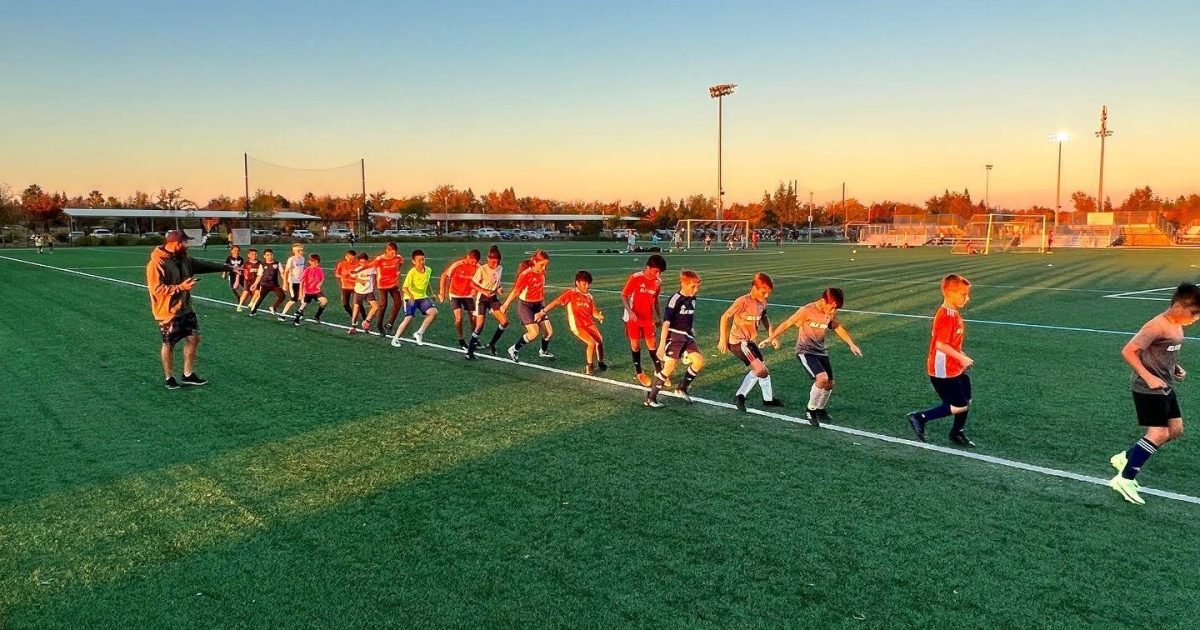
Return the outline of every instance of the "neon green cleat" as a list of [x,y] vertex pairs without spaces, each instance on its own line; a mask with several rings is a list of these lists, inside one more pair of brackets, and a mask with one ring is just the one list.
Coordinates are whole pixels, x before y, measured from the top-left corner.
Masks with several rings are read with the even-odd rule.
[[1127,458],[1126,453],[1122,451],[1110,458],[1110,463],[1116,470],[1119,474],[1123,471],[1127,464]]
[[1109,486],[1121,494],[1126,501],[1139,505],[1144,505],[1145,501],[1138,495],[1139,486],[1136,480],[1126,479],[1119,474],[1110,480]]

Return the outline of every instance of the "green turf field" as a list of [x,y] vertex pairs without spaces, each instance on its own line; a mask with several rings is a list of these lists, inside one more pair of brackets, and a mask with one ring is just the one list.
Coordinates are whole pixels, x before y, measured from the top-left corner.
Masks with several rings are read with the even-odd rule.
[[[1011,467],[1013,461],[1101,479],[1112,475],[1106,459],[1138,437],[1120,348],[1136,328],[1166,306],[1164,288],[1195,277],[1200,256],[1184,251],[1092,251],[954,258],[945,250],[853,250],[848,246],[769,246],[759,252],[668,254],[667,295],[677,287],[676,270],[691,267],[704,277],[696,329],[709,364],[692,391],[702,398],[728,403],[744,372],[740,362],[715,353],[717,317],[760,270],[776,279],[769,312],[776,322],[832,284],[847,290],[843,319],[867,355],[858,360],[830,336],[838,387],[828,408],[838,426],[870,433],[849,434],[665,396],[663,410],[644,409],[638,389],[488,359],[468,364],[460,354],[432,346],[392,348],[380,337],[348,336],[343,329],[248,318],[221,304],[197,302],[203,337],[198,368],[209,386],[168,392],[161,386],[157,334],[144,289],[17,262],[28,261],[134,283],[144,282],[145,248],[0,250],[0,379],[0,627],[545,627],[549,626],[850,627],[1194,627],[1200,611],[1200,503],[1200,446],[1189,435],[1161,450],[1139,477],[1144,486],[1185,495],[1133,507],[1105,486]],[[992,463],[872,437],[910,438],[903,414],[937,401],[923,372],[931,315],[940,302],[938,279],[954,270],[974,281],[965,349],[976,360],[970,434]],[[596,244],[551,243],[550,283],[565,288],[578,268],[592,271],[612,368],[605,377],[628,384],[632,376],[616,293],[644,256],[595,254]],[[801,414],[810,384],[787,346],[766,353],[786,415]],[[553,365],[524,352],[525,362],[581,373],[582,350],[557,312]],[[465,246],[425,245],[436,272]],[[452,321],[446,311],[426,340],[453,345]],[[230,294],[217,276],[208,276],[195,294],[225,300]],[[1185,417],[1200,406],[1197,386],[1187,381],[1179,390]],[[527,244],[505,244],[506,283]],[[947,446],[945,420],[929,430],[931,444]],[[341,249],[316,245],[330,269]],[[1190,366],[1195,340],[1186,341],[1181,361]],[[347,321],[335,304],[325,319]],[[196,256],[224,258],[217,247]]]

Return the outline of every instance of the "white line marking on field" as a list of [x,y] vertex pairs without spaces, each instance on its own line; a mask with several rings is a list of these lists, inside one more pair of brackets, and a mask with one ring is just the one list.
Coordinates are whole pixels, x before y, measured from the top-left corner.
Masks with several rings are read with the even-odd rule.
[[1147,300],[1152,301],[1170,301],[1170,296],[1150,296],[1145,294],[1167,292],[1172,294],[1177,287],[1167,287],[1139,291],[1118,292],[1102,296],[1105,298],[1118,299]]
[[[930,451],[1054,477],[1107,487],[1107,479],[964,450],[955,449],[833,424],[823,423],[820,428],[845,434]],[[636,384],[573,372],[558,368],[538,364],[521,362],[516,365],[546,372],[644,392],[645,388]],[[4,256],[0,256],[1,259],[134,287],[145,290],[147,285]],[[1200,497],[1141,486],[1140,493],[1192,504],[1200,505]],[[779,413],[755,409],[747,409],[750,414],[808,426],[807,420]],[[698,397],[692,397],[695,402],[723,409],[736,409],[731,403]],[[429,342],[421,345],[457,354],[466,354],[462,349]],[[192,296],[196,300],[233,307],[235,303],[201,296]],[[478,358],[512,364],[508,359],[479,353]],[[325,326],[348,331],[350,326],[329,322],[321,322]],[[402,338],[404,342],[416,345],[414,339]]]

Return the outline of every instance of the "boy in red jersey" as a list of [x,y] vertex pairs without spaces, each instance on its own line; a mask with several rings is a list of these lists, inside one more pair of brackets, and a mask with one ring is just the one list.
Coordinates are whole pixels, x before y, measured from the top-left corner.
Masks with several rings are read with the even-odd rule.
[[[377,327],[377,333],[381,335],[389,334],[394,325],[400,310],[403,306],[403,299],[400,287],[400,270],[404,263],[404,257],[399,254],[396,243],[389,241],[381,255],[372,260],[370,265],[378,271],[376,281],[380,296]],[[385,325],[384,319],[388,312],[389,298],[392,306],[390,315]]]
[[973,360],[962,351],[965,334],[965,322],[960,313],[961,308],[969,302],[970,282],[958,274],[951,274],[942,279],[943,302],[933,318],[932,335],[927,358],[927,371],[932,385],[942,402],[933,408],[908,414],[907,419],[918,440],[925,442],[925,426],[929,421],[953,415],[954,419],[949,438],[954,443],[968,448],[976,446],[964,433],[972,394],[971,381],[967,371],[973,364]]
[[242,280],[240,285],[242,289],[238,301],[236,312],[240,313],[248,297],[253,295],[251,287],[258,276],[259,270],[261,263],[258,259],[258,254],[257,250],[252,248],[247,251],[247,259],[244,263],[241,270]]
[[469,349],[464,336],[463,317],[471,318],[475,308],[474,288],[471,281],[479,267],[481,252],[477,249],[471,249],[466,256],[451,263],[440,275],[438,301],[445,302],[448,285],[451,304],[459,346],[464,349]]
[[629,340],[636,378],[641,385],[649,388],[653,382],[643,371],[641,359],[641,341],[644,339],[657,373],[662,371],[662,363],[657,354],[657,329],[660,319],[659,297],[661,290],[661,274],[667,267],[665,259],[661,255],[655,254],[648,258],[644,270],[630,275],[622,291],[622,298],[626,335]]
[[307,264],[302,272],[300,285],[301,299],[300,305],[297,309],[293,322],[295,326],[299,326],[304,314],[304,309],[314,301],[318,302],[318,309],[314,317],[314,322],[322,323],[321,317],[328,303],[327,299],[323,292],[322,287],[324,280],[324,273],[320,266],[321,261],[318,254],[314,253],[309,255]]
[[575,277],[575,287],[564,292],[554,300],[545,306],[536,316],[537,321],[543,321],[551,310],[560,305],[565,305],[567,309],[569,329],[585,344],[586,367],[585,374],[591,375],[595,373],[597,365],[593,360],[598,358],[598,367],[600,371],[608,370],[604,358],[603,337],[595,321],[604,322],[603,313],[596,307],[595,302],[589,291],[593,278],[589,271],[579,270]]
[[348,250],[334,268],[334,274],[339,283],[343,308],[349,317],[353,315],[353,302],[355,293],[354,289],[356,281],[353,275],[358,265],[357,254],[354,250]]
[[525,333],[514,345],[509,347],[507,354],[513,362],[519,362],[518,352],[525,345],[539,337],[539,324],[544,332],[538,357],[549,359],[555,358],[549,350],[549,343],[554,331],[549,320],[545,319],[538,321],[536,315],[544,306],[546,268],[549,262],[549,256],[545,251],[537,250],[530,259],[531,265],[519,274],[512,289],[501,308],[501,312],[506,312],[513,301],[518,299],[518,315],[525,328]]
[[766,314],[767,300],[773,290],[773,282],[767,274],[759,272],[755,274],[750,292],[738,298],[723,314],[720,321],[718,351],[722,354],[729,352],[744,363],[749,370],[735,396],[735,402],[739,411],[746,412],[746,396],[757,383],[761,388],[764,407],[781,407],[783,402],[774,397],[772,382],[761,351],[755,341],[760,327],[765,328],[776,350],[781,346],[778,338],[772,339],[773,330]]

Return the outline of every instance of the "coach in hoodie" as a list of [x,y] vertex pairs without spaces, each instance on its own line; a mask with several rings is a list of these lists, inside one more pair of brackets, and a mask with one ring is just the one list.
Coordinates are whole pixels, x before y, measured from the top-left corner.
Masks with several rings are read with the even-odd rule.
[[[181,229],[166,233],[164,244],[153,249],[145,272],[153,316],[159,325],[162,339],[161,358],[167,389],[178,389],[181,385],[202,386],[208,382],[196,374],[194,368],[198,345],[200,340],[198,320],[191,306],[191,292],[197,280],[193,274],[228,271],[225,264],[189,257],[186,242],[191,239]],[[176,380],[173,373],[173,351],[176,344],[185,340],[183,373],[181,381]]]

